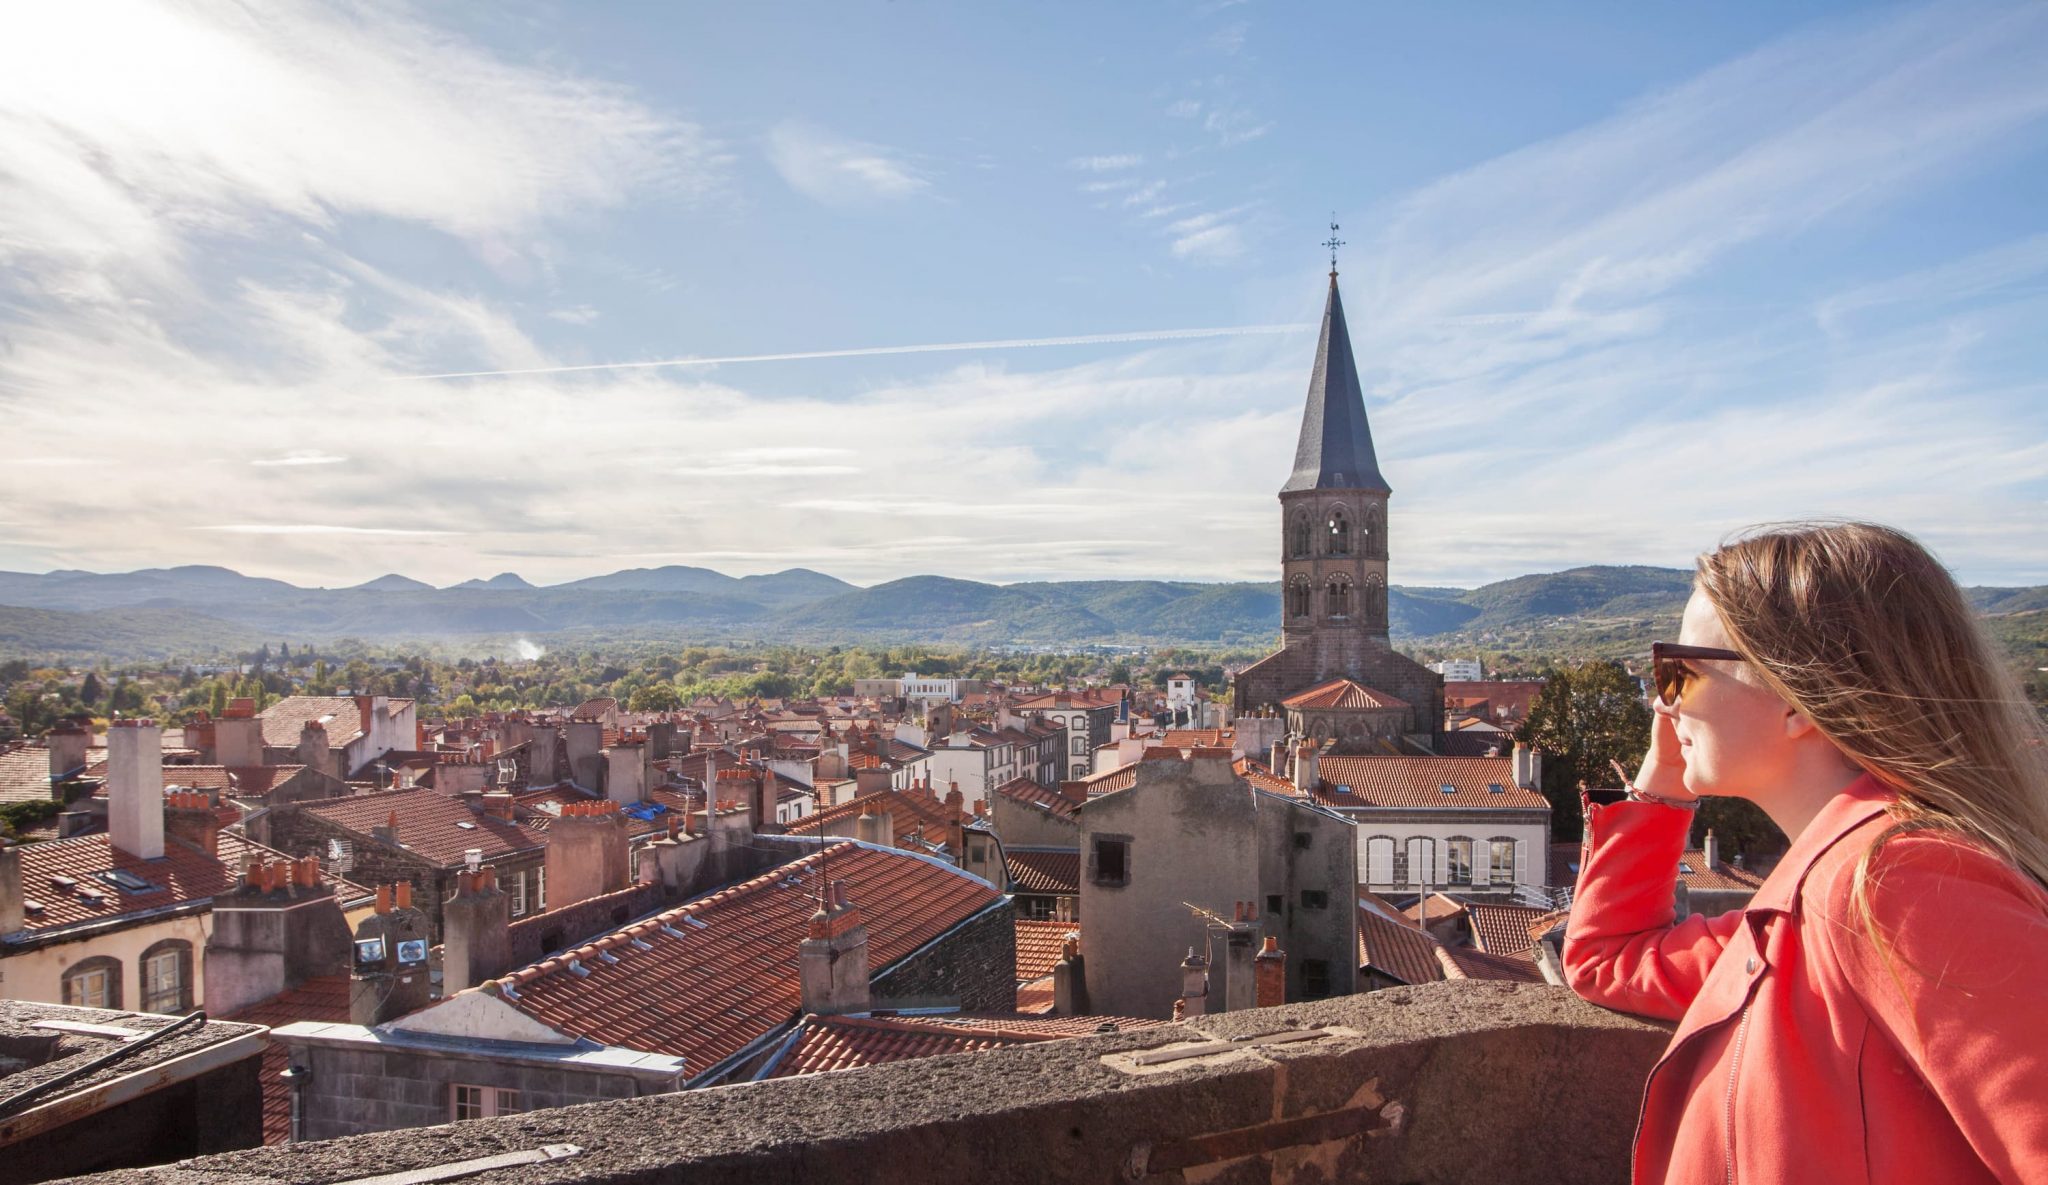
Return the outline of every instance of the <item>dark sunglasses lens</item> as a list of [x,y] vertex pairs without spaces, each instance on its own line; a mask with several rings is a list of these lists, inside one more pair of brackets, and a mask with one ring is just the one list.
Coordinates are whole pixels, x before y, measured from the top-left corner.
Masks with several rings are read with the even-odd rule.
[[1666,706],[1675,706],[1683,693],[1685,681],[1685,669],[1677,659],[1659,658],[1653,662],[1653,678],[1660,699]]

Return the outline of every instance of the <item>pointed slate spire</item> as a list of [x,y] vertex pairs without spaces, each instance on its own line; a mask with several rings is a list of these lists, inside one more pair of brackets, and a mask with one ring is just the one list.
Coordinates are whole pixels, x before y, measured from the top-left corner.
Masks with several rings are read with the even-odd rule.
[[1377,464],[1334,269],[1301,429],[1293,473],[1280,492],[1285,493],[1315,489],[1349,489],[1391,492]]

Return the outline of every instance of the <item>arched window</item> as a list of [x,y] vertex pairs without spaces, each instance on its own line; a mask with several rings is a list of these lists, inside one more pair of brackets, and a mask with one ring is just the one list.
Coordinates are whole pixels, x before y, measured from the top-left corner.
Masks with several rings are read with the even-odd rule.
[[177,939],[162,940],[147,948],[139,960],[142,979],[142,1010],[148,1012],[182,1014],[191,1010],[193,991],[193,950],[190,942]]
[[1328,584],[1326,600],[1328,616],[1335,618],[1347,618],[1352,610],[1351,584],[1347,578],[1340,576],[1332,578]]
[[1362,530],[1362,551],[1368,558],[1381,559],[1387,558],[1383,515],[1381,510],[1376,504],[1366,509]]
[[1349,515],[1342,506],[1331,509],[1328,520],[1328,555],[1350,555],[1352,548],[1352,529]]
[[1387,592],[1383,581],[1376,572],[1366,577],[1363,611],[1367,621],[1375,625],[1385,624],[1387,620]]
[[1307,576],[1296,576],[1290,586],[1290,616],[1304,618],[1310,616],[1310,584]]
[[122,967],[118,960],[104,956],[97,956],[75,963],[63,973],[61,984],[62,1003],[75,1006],[119,1009],[123,1007],[121,975]]
[[1298,510],[1294,513],[1289,530],[1289,552],[1292,557],[1305,557],[1311,553],[1311,527],[1308,513],[1304,510]]
[[1511,886],[1517,883],[1516,874],[1517,842],[1511,837],[1493,837],[1489,842],[1489,883],[1494,886]]
[[1384,886],[1392,884],[1395,847],[1394,838],[1377,834],[1366,839],[1366,862],[1368,884]]
[[1454,886],[1469,885],[1473,883],[1473,851],[1474,841],[1469,837],[1452,836],[1446,842],[1446,863],[1445,872],[1446,882]]

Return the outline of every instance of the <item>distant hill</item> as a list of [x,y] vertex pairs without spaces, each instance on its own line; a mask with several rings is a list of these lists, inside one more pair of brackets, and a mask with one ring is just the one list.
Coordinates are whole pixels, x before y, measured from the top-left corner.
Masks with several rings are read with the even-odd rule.
[[[601,637],[824,643],[843,640],[1037,646],[1194,643],[1262,648],[1276,642],[1280,627],[1280,588],[1276,582],[1211,583],[1132,580],[993,584],[923,574],[864,589],[808,568],[737,578],[707,568],[679,566],[627,570],[542,588],[510,573],[439,589],[394,573],[347,589],[307,589],[214,567],[155,569],[129,573],[0,573],[0,610],[0,654],[104,654],[109,657],[208,652],[264,641],[349,637],[388,642],[517,634],[532,637],[578,632]],[[1671,635],[1690,588],[1691,573],[1674,568],[1591,566],[1510,579],[1474,589],[1396,586],[1389,593],[1390,622],[1395,640],[1445,651],[1639,652],[1653,637]],[[1968,589],[1981,612],[2023,619],[2048,607],[2048,587]]]

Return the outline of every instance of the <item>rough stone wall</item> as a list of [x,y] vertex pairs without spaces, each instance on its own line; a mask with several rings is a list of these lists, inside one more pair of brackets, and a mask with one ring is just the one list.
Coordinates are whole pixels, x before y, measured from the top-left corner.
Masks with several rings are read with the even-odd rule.
[[81,1118],[66,1125],[8,1146],[0,1161],[0,1185],[12,1185],[133,1166],[150,1165],[231,1150],[260,1147],[262,1143],[261,1057],[252,1052],[251,1056]]
[[308,1044],[294,1050],[313,1071],[304,1090],[305,1138],[315,1140],[444,1124],[451,1121],[451,1087],[457,1083],[520,1090],[522,1109],[531,1110],[638,1096],[635,1081],[620,1075],[577,1072],[553,1066],[538,1066],[406,1049],[343,1049]]
[[[226,1179],[336,1181],[557,1144],[580,1148],[573,1157],[502,1173],[523,1182],[604,1185],[683,1179],[695,1185],[752,1185],[799,1180],[910,1185],[1016,1185],[1040,1181],[1230,1182],[1578,1185],[1627,1182],[1630,1141],[1644,1077],[1669,1038],[1666,1028],[1584,1004],[1562,988],[1463,981],[1199,1018],[1191,1024],[930,1059],[350,1139],[239,1152],[165,1169],[102,1178],[95,1185],[193,1185]],[[1241,1038],[1288,1028],[1324,1030],[1313,1040],[1243,1047],[1141,1072],[1118,1054],[1206,1040]]]
[[878,1004],[919,1000],[957,1000],[964,1011],[1012,1011],[1015,1006],[1015,906],[1006,901],[966,922],[962,927],[929,948],[906,959],[871,981],[871,993]]
[[[1254,903],[1261,912],[1260,933],[1277,936],[1286,959],[1286,1000],[1293,1001],[1352,993],[1357,970],[1356,855],[1355,829],[1350,822],[1294,802],[1263,795],[1258,797],[1261,895]],[[1321,963],[1320,985],[1312,984],[1305,971],[1310,960]],[[1277,917],[1271,914],[1272,897],[1279,896],[1281,909]],[[1310,906],[1310,894],[1321,894],[1321,907]]]

